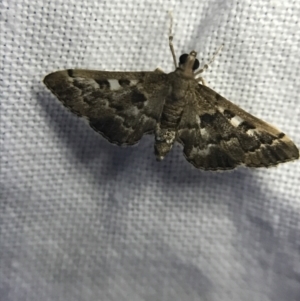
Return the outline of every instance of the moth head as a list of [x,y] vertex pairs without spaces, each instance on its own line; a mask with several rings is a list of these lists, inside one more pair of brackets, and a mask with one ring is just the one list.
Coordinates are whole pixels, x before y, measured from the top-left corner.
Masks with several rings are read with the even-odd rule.
[[198,69],[200,64],[197,58],[196,59],[197,53],[198,52],[192,51],[191,50],[190,54],[182,54],[179,59],[179,68],[183,70],[185,74],[193,74],[195,70],[197,70]]

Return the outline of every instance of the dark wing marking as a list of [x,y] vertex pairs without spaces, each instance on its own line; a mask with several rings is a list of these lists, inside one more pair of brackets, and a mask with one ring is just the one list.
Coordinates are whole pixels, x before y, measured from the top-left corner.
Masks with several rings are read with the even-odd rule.
[[160,117],[168,87],[166,84],[167,76],[160,71],[148,72],[111,72],[74,69],[75,70],[64,70],[55,72],[48,75],[44,78],[44,83],[60,101],[76,115],[86,117],[93,129],[101,134],[112,143],[120,145],[132,145],[136,143],[140,140],[144,133],[149,133],[153,131]]
[[193,102],[189,102],[184,111],[178,129],[178,141],[183,144],[186,159],[196,167],[208,170],[223,170],[232,169],[240,165],[245,165],[249,167],[267,167],[276,165],[283,162],[294,160],[299,158],[299,151],[295,145],[286,135],[270,125],[246,112],[224,98],[206,86],[200,85],[195,93]]

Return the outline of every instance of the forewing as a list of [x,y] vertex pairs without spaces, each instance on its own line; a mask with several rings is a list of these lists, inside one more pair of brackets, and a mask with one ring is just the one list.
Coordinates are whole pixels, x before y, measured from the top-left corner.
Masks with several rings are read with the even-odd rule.
[[299,151],[292,141],[283,133],[272,126],[246,112],[224,98],[206,86],[200,85],[194,95],[194,101],[190,101],[184,112],[178,130],[178,141],[182,143],[184,147],[184,152],[186,159],[196,167],[208,170],[223,170],[232,169],[239,165],[245,165],[249,167],[267,167],[276,165],[282,162],[294,160],[299,158]]
[[87,118],[91,127],[102,135],[112,143],[120,145],[132,145],[138,142],[144,133],[151,133],[154,129],[160,117],[164,103],[165,96],[168,90],[167,79],[167,75],[159,71],[149,72],[111,72],[73,69],[54,72],[48,75],[44,79],[44,83],[61,102],[74,113],[79,116]]

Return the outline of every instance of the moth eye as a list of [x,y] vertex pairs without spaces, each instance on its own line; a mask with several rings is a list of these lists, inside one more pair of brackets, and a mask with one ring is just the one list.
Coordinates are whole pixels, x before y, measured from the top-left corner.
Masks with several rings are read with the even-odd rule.
[[[179,63],[180,65],[185,64],[189,55],[187,54],[182,54],[179,59]],[[194,65],[193,66],[193,70],[195,70],[199,68],[200,64],[198,60],[199,59],[195,59]]]
[[184,64],[186,61],[188,57],[188,54],[182,54],[179,59],[179,62],[180,64]]
[[193,70],[195,70],[199,68],[200,64],[198,60],[199,59],[196,59],[193,66]]

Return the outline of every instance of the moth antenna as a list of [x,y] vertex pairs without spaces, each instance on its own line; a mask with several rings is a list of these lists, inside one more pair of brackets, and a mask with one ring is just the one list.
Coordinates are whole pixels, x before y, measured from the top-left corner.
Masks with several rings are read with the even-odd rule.
[[212,64],[216,57],[220,52],[223,49],[224,45],[225,44],[222,44],[213,55],[209,60],[203,67],[204,68],[202,68],[195,73],[195,76],[202,73],[206,70],[207,70],[210,65]]
[[169,11],[170,24],[169,31],[169,44],[170,50],[172,54],[173,59],[175,68],[179,67],[178,66],[173,44],[173,35],[172,31],[173,23],[173,16],[172,11]]

